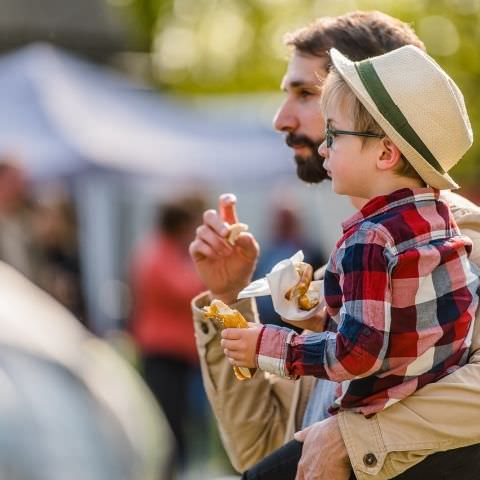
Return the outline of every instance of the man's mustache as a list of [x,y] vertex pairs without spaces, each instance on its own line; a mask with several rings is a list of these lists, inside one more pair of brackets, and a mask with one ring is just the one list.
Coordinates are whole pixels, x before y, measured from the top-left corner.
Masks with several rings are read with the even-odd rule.
[[287,133],[285,140],[286,144],[290,147],[307,147],[314,151],[318,148],[318,143],[313,141],[312,139],[304,135],[297,135],[293,133]]
[[304,181],[312,184],[319,183],[329,177],[326,171],[323,167],[324,157],[318,153],[319,147],[323,140],[323,139],[315,141],[304,135],[296,135],[290,132],[285,137],[286,144],[290,147],[307,147],[311,153],[307,155],[296,155],[294,156],[297,167],[297,176]]

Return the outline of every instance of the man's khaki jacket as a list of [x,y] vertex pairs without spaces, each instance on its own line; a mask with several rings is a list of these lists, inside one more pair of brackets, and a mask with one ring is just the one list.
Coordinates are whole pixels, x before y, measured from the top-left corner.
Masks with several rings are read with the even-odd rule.
[[[477,313],[469,364],[437,382],[427,385],[402,401],[367,419],[361,414],[345,411],[339,412],[338,418],[341,431],[357,480],[393,478],[435,452],[458,448],[480,442],[480,314]],[[241,382],[236,379],[219,343],[219,335],[213,324],[203,318],[201,308],[209,303],[210,297],[205,293],[195,298],[192,303],[197,344],[205,389],[217,420],[224,445],[234,467],[239,471],[244,471],[292,438],[294,432],[300,429],[307,402],[317,380],[313,377],[303,377],[295,381],[257,372],[251,380]],[[470,259],[480,266],[480,208],[457,195],[447,192],[443,196],[448,202],[461,231],[472,239],[474,246]],[[259,321],[255,301],[246,298],[231,306],[242,313],[248,321]]]

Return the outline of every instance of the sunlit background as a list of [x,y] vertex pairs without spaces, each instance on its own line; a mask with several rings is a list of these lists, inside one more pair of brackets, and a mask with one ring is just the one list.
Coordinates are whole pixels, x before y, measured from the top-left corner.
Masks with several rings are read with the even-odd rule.
[[[129,21],[130,31],[138,49],[149,52],[147,57],[139,53],[132,56],[130,66],[143,64],[143,71],[148,73],[159,89],[178,94],[206,94],[274,91],[283,72],[287,53],[282,41],[285,32],[302,26],[317,16],[336,15],[356,9],[378,9],[412,24],[430,53],[457,81],[466,97],[473,124],[480,122],[477,90],[480,68],[480,53],[478,48],[480,36],[480,24],[479,20],[480,2],[476,0],[416,0],[348,1],[300,0],[293,2],[286,0],[186,0],[165,1],[145,0],[108,0],[118,13]],[[476,144],[464,162],[456,168],[455,173],[462,183],[474,185],[478,179],[479,171],[474,160],[480,154]]]
[[[480,128],[480,0],[385,0],[381,1],[281,0],[8,0],[0,0],[0,159],[20,165],[29,181],[28,194],[37,214],[34,231],[44,240],[53,234],[68,239],[69,265],[66,272],[48,264],[47,274],[32,279],[72,310],[92,332],[108,339],[135,365],[135,349],[126,334],[132,309],[130,282],[131,253],[150,230],[156,206],[186,194],[203,195],[208,206],[215,208],[217,195],[228,190],[238,195],[240,215],[267,251],[272,241],[272,224],[278,213],[287,210],[294,216],[306,245],[313,246],[318,255],[326,257],[340,231],[339,224],[352,210],[346,201],[332,196],[328,185],[309,187],[296,180],[293,160],[280,135],[273,132],[271,121],[281,98],[278,87],[289,57],[282,36],[319,16],[336,15],[357,9],[379,9],[412,25],[432,56],[448,71],[463,91],[475,134]],[[201,406],[197,412],[210,426],[207,447],[198,431],[205,423],[192,421],[190,430],[191,456],[183,478],[207,478],[232,473],[214,430],[197,378],[191,393]],[[480,201],[480,147],[477,141],[452,173],[467,197]]]

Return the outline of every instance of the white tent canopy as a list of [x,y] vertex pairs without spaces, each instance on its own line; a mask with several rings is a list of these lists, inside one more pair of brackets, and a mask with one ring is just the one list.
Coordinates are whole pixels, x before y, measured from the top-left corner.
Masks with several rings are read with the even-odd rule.
[[[322,203],[330,205],[325,215],[319,215],[318,208],[313,208],[316,190],[303,188],[295,179],[291,154],[271,128],[270,118],[266,121],[260,117],[270,106],[263,104],[266,95],[252,101],[245,98],[215,102],[214,109],[168,98],[131,83],[112,71],[83,61],[43,43],[24,48],[0,58],[0,155],[12,152],[20,157],[31,177],[38,182],[64,177],[71,180],[78,208],[84,282],[90,318],[96,331],[102,334],[114,327],[122,316],[121,307],[125,294],[118,280],[124,279],[126,258],[135,236],[145,227],[147,207],[152,205],[154,196],[164,199],[193,184],[212,188],[214,193],[231,189],[240,195],[239,212],[260,241],[268,226],[268,198],[273,195],[287,202],[292,183],[310,219],[307,224],[316,229],[315,240],[326,239],[331,244],[337,237],[331,220],[344,218],[345,214],[334,207],[336,203],[326,186]],[[276,179],[286,183],[275,187]]]
[[[112,293],[116,280],[123,278],[128,249],[145,216],[148,199],[147,185],[159,196],[165,198],[182,185],[200,184],[227,188],[243,186],[251,190],[251,182],[292,172],[293,168],[289,154],[268,123],[262,123],[258,118],[260,104],[241,119],[231,108],[229,113],[218,110],[199,109],[134,84],[112,71],[81,60],[66,52],[45,44],[37,44],[0,57],[0,155],[12,153],[20,158],[32,179],[41,182],[62,177],[70,178],[74,191],[79,215],[84,283],[90,317],[97,332],[102,333],[113,327],[120,316],[114,313],[122,299],[122,292]],[[245,115],[245,102],[239,102],[239,106]]]
[[231,116],[220,121],[203,112],[189,108],[179,101],[168,99],[129,82],[113,72],[80,60],[48,45],[39,44],[24,48],[0,58],[0,151],[19,151],[32,177],[40,179],[72,174],[82,170],[93,168],[158,175],[171,178],[186,175],[205,180],[234,178],[239,181],[291,172],[292,164],[286,151],[269,125],[262,125],[253,115],[251,123],[237,121]]

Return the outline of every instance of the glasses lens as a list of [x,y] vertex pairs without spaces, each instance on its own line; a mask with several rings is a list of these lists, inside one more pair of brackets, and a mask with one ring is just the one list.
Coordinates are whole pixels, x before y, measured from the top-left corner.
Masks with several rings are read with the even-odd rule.
[[327,148],[330,148],[332,146],[333,142],[333,136],[329,130],[327,130],[326,133],[326,144]]

